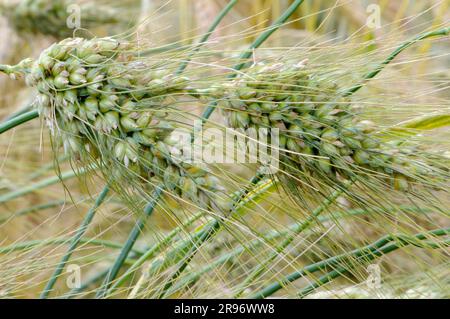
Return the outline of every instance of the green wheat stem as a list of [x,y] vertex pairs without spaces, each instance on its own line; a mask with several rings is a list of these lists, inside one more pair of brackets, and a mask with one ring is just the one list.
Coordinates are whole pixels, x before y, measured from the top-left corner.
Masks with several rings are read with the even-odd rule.
[[[252,191],[254,191],[253,187],[259,183],[265,175],[259,172],[254,176],[252,177],[249,183],[249,186],[238,191],[232,197],[233,206],[231,210],[226,216],[216,219],[191,238],[187,244],[183,245],[183,249],[189,249],[188,254],[183,260],[177,270],[167,282],[159,296],[161,298],[165,296],[169,290],[189,264],[194,257],[201,246],[208,240],[217,234],[220,230],[222,226],[222,220],[225,218],[232,217],[237,214],[244,204],[249,202],[252,200],[245,197]],[[268,180],[262,189],[263,192],[270,188],[269,185],[273,185],[273,180]],[[259,192],[255,192],[255,196],[261,195]],[[165,261],[163,265],[168,266]],[[161,270],[157,267],[158,270]]]
[[[156,245],[151,248],[134,263],[113,285],[108,292],[109,295],[113,290],[115,288],[124,283],[126,279],[128,279],[143,263],[169,244],[173,238],[185,228],[189,226],[205,214],[204,211],[199,211],[180,226],[171,231],[165,238]],[[184,251],[191,248],[194,243],[200,239],[209,228],[216,227],[217,230],[219,226],[215,220],[209,224],[197,231],[197,233],[192,237],[186,240],[184,244],[178,247],[175,252],[172,251],[167,254],[167,256],[175,256],[176,261],[180,261],[176,258],[180,255],[178,251]],[[239,192],[232,195],[233,200],[239,203],[235,207],[235,211],[236,213],[247,203],[253,199],[245,197],[248,193],[248,189],[244,189]],[[168,266],[170,264],[166,261],[170,259],[170,257],[166,257],[167,260],[162,263],[158,263],[148,271],[153,274]],[[250,183],[256,183],[264,176],[259,174],[258,174],[250,180]],[[262,188],[261,192],[265,191],[274,182],[270,182],[266,187]],[[251,197],[254,198],[261,193],[257,192]]]
[[182,51],[187,49],[191,46],[187,45],[183,46],[178,43],[171,43],[169,44],[168,44],[153,48],[140,51],[135,55],[140,56],[147,56],[155,54],[158,54],[166,52],[178,51]]
[[31,59],[26,59],[22,61],[15,65],[10,65],[0,64],[0,73],[4,73],[4,74],[9,76],[13,79],[16,79],[17,76],[20,76],[24,74],[28,68]]
[[240,247],[233,250],[233,252],[226,254],[204,267],[199,271],[192,273],[188,274],[183,280],[180,280],[168,290],[165,294],[166,296],[170,296],[186,286],[195,282],[203,275],[208,272],[213,270],[219,266],[224,264],[231,260],[238,255],[245,251],[245,247]]
[[290,274],[283,279],[276,282],[251,295],[249,298],[254,299],[258,299],[265,298],[272,295],[277,291],[281,289],[290,283],[309,274],[316,272],[335,265],[340,262],[348,258],[353,258],[361,256],[365,253],[369,252],[373,252],[377,249],[383,246],[391,240],[391,236],[390,235],[383,237],[372,244],[359,249],[356,249],[351,252],[332,257],[313,264],[307,266],[303,268],[299,271],[296,271]]
[[275,249],[274,253],[257,267],[244,281],[241,285],[234,297],[236,298],[240,297],[248,285],[261,275],[266,268],[268,264],[277,258],[292,242],[299,234],[310,226],[327,208],[335,202],[338,197],[345,193],[348,188],[353,182],[347,182],[344,186],[336,190],[328,197],[309,215],[307,219],[298,223],[299,227],[289,236],[277,247]]
[[63,296],[63,298],[68,299],[75,297],[77,294],[85,290],[91,285],[99,281],[107,275],[109,271],[109,268],[106,269],[96,274],[90,278],[84,283],[79,287],[73,289]]
[[31,110],[33,111],[26,112],[7,120],[0,124],[0,134],[1,134],[9,130],[29,121],[33,119],[38,117],[39,115],[37,110]]
[[390,63],[393,59],[403,51],[418,42],[425,39],[437,36],[444,36],[450,34],[450,27],[446,27],[444,28],[424,33],[417,36],[403,43],[399,46],[382,62],[373,70],[366,74],[361,82],[347,90],[342,96],[349,96],[351,95],[360,89],[365,85],[367,81],[373,78],[384,69],[384,67]]
[[42,204],[34,205],[14,213],[12,213],[8,216],[0,217],[0,223],[2,223],[12,218],[27,215],[27,214],[36,212],[59,206],[64,204],[66,202],[63,200],[54,200],[56,201],[52,201]]
[[[288,230],[282,231],[270,231],[265,235],[262,240],[258,238],[253,240],[246,246],[241,246],[234,249],[230,252],[221,256],[215,261],[196,272],[191,273],[181,280],[168,291],[166,295],[170,296],[172,294],[178,291],[184,287],[197,281],[204,274],[229,261],[238,256],[246,250],[254,250],[265,242],[280,238],[286,236],[290,233],[295,232],[301,225],[295,223],[288,226]],[[369,215],[378,211],[374,210],[369,211],[364,209],[352,209],[344,213],[342,212],[334,212],[327,216],[319,216],[318,219],[319,223],[362,215]],[[425,214],[431,212],[431,210],[412,207],[403,207],[402,211],[406,213],[421,214]]]
[[[259,35],[249,47],[249,48],[242,53],[239,58],[241,61],[250,58],[253,53],[253,50],[257,48],[263,44],[270,36],[282,26],[297,9],[305,0],[295,0],[289,7],[266,31]],[[202,121],[204,122],[209,119],[212,114],[216,108],[217,102],[213,100],[206,108],[202,115]],[[233,70],[238,71],[245,67],[248,61],[244,61],[234,65]],[[227,78],[232,79],[234,78],[239,74],[233,71]]]
[[37,178],[43,175],[48,172],[48,171],[53,170],[62,163],[70,159],[69,155],[65,154],[61,156],[60,156],[51,162],[42,166],[27,177],[28,180],[32,180]]
[[[205,215],[205,211],[199,211],[184,223],[173,230],[162,240],[157,244],[149,249],[114,283],[108,291],[107,295],[111,294],[113,290],[124,283],[144,262],[169,245],[174,237],[180,233],[184,228],[189,226],[201,217]],[[177,258],[180,254],[176,253],[180,250],[184,251],[190,249],[194,244],[194,242],[199,242],[202,237],[213,228],[216,227],[216,230],[221,225],[217,223],[217,219],[199,230],[194,236],[185,241],[185,243],[174,252],[172,251],[166,255]],[[236,205],[236,210],[240,209],[240,204],[242,200],[248,192],[247,190],[240,190],[242,191],[232,195],[235,201],[239,201],[239,205]],[[148,271],[153,274],[169,265],[167,261],[163,261],[162,263],[157,263]],[[258,174],[249,182],[256,183],[263,177]],[[170,257],[166,257],[167,260],[171,260]]]
[[302,290],[298,295],[299,298],[303,298],[314,291],[318,288],[330,282],[334,279],[339,277],[344,274],[348,271],[345,267],[338,267],[327,273],[319,278],[318,280]]
[[17,190],[4,194],[0,196],[0,204],[19,197],[36,191],[46,187],[68,179],[72,178],[76,176],[80,176],[86,173],[93,168],[82,168],[77,171],[71,170],[66,171],[57,176],[53,176],[27,186],[21,188]]
[[92,220],[98,208],[104,201],[109,191],[109,187],[105,186],[100,194],[97,198],[92,208],[88,212],[84,218],[80,226],[77,230],[73,238],[67,251],[58,264],[46,286],[41,294],[40,299],[46,299],[49,295],[53,288],[58,278],[61,274],[66,264],[70,258],[72,254],[80,242],[82,236],[83,236]]
[[147,219],[152,214],[160,196],[161,196],[163,190],[163,186],[157,186],[154,192],[152,195],[152,199],[146,206],[144,210],[143,216],[141,216],[135,225],[130,233],[128,238],[125,243],[119,255],[110,269],[96,295],[96,298],[101,298],[105,297],[110,286],[112,282],[115,279],[132,248],[137,240],[143,229]]
[[191,225],[200,218],[204,216],[204,212],[200,211],[193,216],[185,222],[184,222],[182,226],[179,226],[172,230],[171,232],[155,245],[154,245],[147,250],[135,261],[133,265],[131,265],[123,275],[117,279],[108,291],[108,295],[112,293],[113,290],[123,284],[126,280],[132,276],[135,271],[147,260],[166,247],[171,243],[172,239],[176,237],[185,227],[189,227]]
[[[76,287],[71,290],[67,293],[63,295],[63,298],[68,299],[75,297],[79,293],[85,290],[91,285],[102,279],[104,279],[107,274],[109,273],[110,269],[111,268],[106,268],[106,269],[95,274],[79,287]],[[133,249],[130,254],[129,260],[130,259],[132,259],[143,255],[144,251]],[[119,244],[118,248],[122,248],[124,246]]]
[[[247,50],[240,55],[240,60],[246,60],[251,57],[253,53],[252,49],[255,49],[259,47],[276,31],[288,20],[297,9],[305,0],[296,0],[290,5],[286,11],[284,11],[282,15],[264,32],[259,36],[255,40],[250,46]],[[245,65],[247,61],[243,61],[233,67],[236,70],[241,70]],[[236,77],[237,73],[232,74],[234,75],[230,75],[230,77]]]
[[169,290],[189,264],[196,254],[200,246],[215,234],[220,227],[220,223],[217,219],[211,227],[207,228],[207,231],[201,233],[197,240],[193,245],[193,249],[189,253],[188,255],[183,261],[167,282],[163,288],[161,293],[159,294],[158,299],[162,298],[166,295],[168,290]]
[[[14,218],[24,216],[43,210],[60,206],[66,203],[66,200],[53,200],[55,201],[51,201],[41,204],[33,205],[13,213],[9,214],[8,216],[4,216],[0,217],[0,223],[2,223],[12,218]],[[79,199],[74,201],[75,203],[79,203],[85,200],[81,198]]]
[[[21,251],[31,249],[35,247],[47,246],[52,245],[67,244],[72,242],[73,238],[67,237],[58,237],[44,240],[34,240],[22,242],[16,244],[0,247],[0,254],[5,254],[17,251]],[[80,243],[106,247],[109,248],[118,249],[122,248],[122,245],[116,242],[105,240],[90,238],[80,238]],[[133,251],[139,255],[143,255],[144,251],[134,249]]]
[[188,56],[186,60],[187,61],[182,62],[179,67],[176,71],[175,74],[181,74],[186,68],[187,67],[190,60],[200,49],[207,41],[219,24],[222,20],[229,12],[234,6],[237,2],[239,0],[231,0],[222,10],[216,17],[207,31],[202,37],[199,42]]
[[[255,293],[248,298],[257,299],[265,298],[270,296],[290,283],[309,274],[331,267],[335,266],[344,261],[351,258],[365,259],[367,261],[380,256],[401,247],[399,243],[396,244],[385,246],[396,239],[401,239],[401,243],[412,243],[414,239],[417,240],[422,240],[431,235],[438,236],[449,235],[450,228],[440,229],[417,234],[412,237],[408,237],[409,241],[404,239],[406,235],[388,235],[381,238],[371,244],[355,250],[314,263],[303,268],[288,275],[283,279],[271,284]],[[339,275],[345,272],[344,266],[339,268],[339,269],[321,277],[324,280],[336,278],[335,276]]]
[[[298,298],[303,298],[310,294],[320,287],[343,275],[349,271],[351,267],[339,267],[335,269],[322,276],[315,282],[303,289],[298,294]],[[406,246],[413,243],[404,242],[398,243],[391,244],[376,251],[364,257],[365,257],[367,262],[381,256],[389,253],[398,249]],[[442,246],[446,246],[450,245],[450,240],[444,240],[441,245],[437,245],[433,243],[428,243],[424,245],[416,244],[417,247],[422,248],[425,246],[426,248],[433,249],[442,248]],[[448,234],[448,230],[446,233]]]
[[33,110],[33,106],[31,105],[26,105],[26,106],[11,114],[7,117],[5,118],[6,122],[8,120],[10,120],[18,116],[31,111]]
[[[173,274],[164,287],[160,294],[160,298],[166,295],[166,293],[176,281],[193,258],[196,254],[201,246],[208,240],[216,234],[217,234],[221,227],[221,218],[217,218],[208,226],[199,233],[192,241],[192,248],[181,264]],[[233,202],[233,206],[229,214],[229,215],[233,215],[236,211],[239,206],[241,202],[250,191],[251,187],[259,183],[262,179],[264,175],[259,173],[251,178],[249,187],[248,187],[237,192],[232,200]]]
[[[111,268],[106,268],[106,269],[96,274],[89,279],[79,287],[74,288],[70,291],[64,295],[64,298],[69,299],[73,297],[80,292],[85,290],[91,285],[102,279],[104,279],[107,274],[109,273],[110,269]],[[141,256],[145,253],[145,249],[141,251],[134,248],[133,248],[130,254],[130,259],[136,258],[137,256]],[[118,244],[119,248],[123,248],[123,244]]]

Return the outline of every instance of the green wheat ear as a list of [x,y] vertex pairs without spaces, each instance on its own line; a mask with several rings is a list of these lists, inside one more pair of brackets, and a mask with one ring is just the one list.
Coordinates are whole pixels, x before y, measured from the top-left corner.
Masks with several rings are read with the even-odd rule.
[[[134,57],[132,44],[111,38],[97,38],[89,40],[80,38],[68,38],[44,50],[35,62],[28,60],[4,71],[15,75],[25,73],[27,85],[37,88],[38,95],[36,104],[40,114],[51,131],[56,145],[61,144],[72,159],[79,159],[87,162],[94,160],[104,165],[106,178],[131,178],[155,185],[162,182],[167,190],[201,207],[225,211],[229,209],[224,188],[220,184],[219,180],[206,168],[182,162],[182,145],[170,135],[178,127],[167,117],[165,97],[185,90],[189,79],[174,72],[169,65],[155,69]],[[181,161],[173,160],[174,153]]]
[[302,176],[322,179],[326,185],[342,179],[351,179],[357,176],[375,176],[399,190],[407,190],[413,182],[424,182],[433,175],[434,168],[425,161],[419,161],[415,159],[409,146],[399,146],[394,142],[384,142],[375,123],[360,118],[349,96],[345,96],[335,82],[309,68],[305,60],[297,63],[282,62],[274,63],[259,63],[250,68],[239,79],[204,90],[203,101],[211,97],[218,100],[218,104],[225,113],[229,127],[242,130],[253,129],[257,131],[262,128],[268,129],[277,128],[280,133],[281,168],[280,172],[293,176]]

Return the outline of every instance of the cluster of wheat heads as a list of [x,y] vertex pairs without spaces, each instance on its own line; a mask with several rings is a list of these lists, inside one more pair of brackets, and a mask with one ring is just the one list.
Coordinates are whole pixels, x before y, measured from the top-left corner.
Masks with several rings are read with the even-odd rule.
[[[198,58],[192,59],[192,67],[181,75],[179,64],[189,60],[191,51],[158,56],[142,56],[133,42],[112,38],[69,38],[53,45],[34,60],[25,60],[15,66],[3,66],[1,70],[16,77],[24,76],[28,84],[37,90],[36,108],[50,129],[55,150],[62,146],[73,163],[99,173],[117,195],[134,211],[142,208],[142,201],[149,200],[151,205],[144,208],[148,215],[155,207],[169,219],[184,218],[168,234],[156,234],[149,247],[139,251],[130,251],[143,227],[141,219],[128,238],[113,266],[92,279],[99,298],[124,293],[134,297],[165,297],[181,295],[204,296],[244,296],[267,297],[285,287],[287,296],[306,296],[337,277],[343,277],[353,282],[364,282],[366,264],[401,248],[413,246],[418,250],[401,249],[419,268],[436,263],[429,270],[437,280],[442,273],[434,274],[444,263],[447,230],[440,220],[446,218],[448,161],[445,156],[427,149],[422,140],[414,135],[416,130],[443,125],[429,123],[447,119],[443,114],[415,120],[394,128],[364,119],[364,110],[356,107],[365,97],[354,97],[353,83],[342,76],[346,69],[336,71],[338,64],[317,62],[326,55],[319,50],[306,54],[294,49],[282,57],[269,52],[264,61],[247,69],[230,54],[228,62],[239,67],[219,67],[233,73],[208,76],[221,62],[200,63]],[[228,122],[218,125],[237,129],[278,127],[281,133],[279,146],[281,166],[279,172],[264,176],[257,172],[258,165],[239,165],[228,171],[219,165],[197,166],[173,158],[172,154],[183,155],[179,143],[172,134],[177,127],[188,127],[196,115],[189,106],[211,101],[215,109],[221,109]],[[75,249],[95,211],[107,195],[108,187],[101,194],[71,243],[70,250]],[[248,187],[238,173],[240,166],[256,174]],[[36,110],[13,119],[2,130],[36,116]],[[177,198],[177,206],[191,206],[180,215],[172,212],[174,206],[167,197]],[[88,281],[69,295],[90,288]],[[348,58],[345,68],[362,64]],[[446,282],[439,282],[441,293],[445,292]],[[135,279],[136,270],[142,270],[142,277]],[[121,267],[127,271],[115,280]],[[217,53],[211,52],[204,60],[214,58]],[[157,204],[161,191],[167,196]],[[52,291],[53,281],[45,295]],[[225,290],[217,281],[226,283]],[[397,264],[388,260],[389,267]],[[94,283],[103,279],[103,285]]]
[[[72,36],[76,28],[80,28],[92,32],[95,28],[104,27],[108,25],[115,25],[130,26],[131,21],[124,12],[131,14],[134,12],[129,8],[135,6],[139,7],[139,2],[135,1],[125,1],[120,8],[120,2],[90,1],[56,0],[2,0],[0,3],[0,15],[5,16],[17,32],[25,34],[38,34],[55,37],[60,39]],[[74,24],[79,23],[79,26]]]

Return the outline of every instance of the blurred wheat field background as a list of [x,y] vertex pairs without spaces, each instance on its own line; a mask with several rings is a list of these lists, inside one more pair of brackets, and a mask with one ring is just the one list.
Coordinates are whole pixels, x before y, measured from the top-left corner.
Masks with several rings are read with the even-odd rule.
[[[119,92],[127,99],[140,90],[154,90],[144,100],[143,112],[158,121],[146,121],[146,128],[161,125],[192,130],[194,121],[202,118],[207,128],[279,126],[285,135],[283,162],[278,174],[260,175],[259,163],[217,163],[200,170],[189,166],[186,172],[154,151],[153,140],[143,146],[162,168],[144,176],[145,155],[132,156],[134,144],[118,151],[117,144],[135,137],[133,128],[114,136],[114,128],[128,126],[122,121],[102,136],[95,128],[85,135],[91,148],[73,149],[64,125],[52,135],[48,125],[59,121],[56,101],[50,115],[41,109],[40,117],[4,128],[16,118],[39,108],[41,87],[29,87],[23,79],[34,70],[0,75],[0,297],[10,298],[448,298],[450,293],[449,268],[450,71],[450,0],[413,1],[317,0],[191,0],[65,1],[59,8],[46,11],[46,0],[0,0],[0,64],[15,65],[29,57],[40,62],[48,47],[71,36],[95,40],[105,37],[131,46],[115,46],[112,67],[134,65],[112,79],[120,80],[149,75],[161,81]],[[81,28],[66,29],[67,7],[72,3],[80,7]],[[343,117],[354,118],[355,133],[347,135],[338,126]],[[174,169],[184,182],[169,189],[165,172]],[[292,111],[249,109],[289,104]],[[385,163],[369,166],[378,153],[388,157]],[[307,77],[291,86],[290,73]],[[383,151],[370,153],[372,137]],[[113,144],[99,142],[110,135],[121,141]],[[190,172],[195,180],[211,181],[200,186],[190,182]],[[73,49],[78,55],[83,42],[78,41]],[[343,169],[337,161],[342,158],[349,161]],[[296,112],[296,105],[313,110]],[[169,87],[178,78],[180,86]],[[89,113],[81,122],[90,123]],[[325,108],[323,122],[318,114]]]

